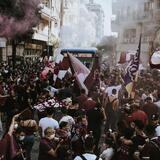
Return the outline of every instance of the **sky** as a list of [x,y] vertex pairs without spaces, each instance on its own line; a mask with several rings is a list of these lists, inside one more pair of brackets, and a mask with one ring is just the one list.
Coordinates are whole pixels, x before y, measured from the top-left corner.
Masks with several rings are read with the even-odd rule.
[[95,3],[97,3],[101,4],[105,14],[105,22],[104,31],[105,33],[103,34],[107,35],[111,35],[111,23],[112,9],[112,0],[94,0]]

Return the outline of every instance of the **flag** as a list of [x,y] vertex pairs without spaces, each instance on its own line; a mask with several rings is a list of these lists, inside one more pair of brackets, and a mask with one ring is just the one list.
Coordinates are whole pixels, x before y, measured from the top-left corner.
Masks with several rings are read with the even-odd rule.
[[65,57],[60,53],[58,53],[58,54],[55,61],[55,65],[53,79],[56,87],[59,88],[61,87],[61,80],[68,74],[66,73],[71,74],[70,67],[70,65],[67,57]]
[[120,56],[118,63],[121,64],[126,63],[126,52],[122,52],[121,51]]
[[53,74],[54,73],[54,69],[49,67],[45,67],[44,69],[40,74],[40,79],[42,79],[42,80],[46,79],[49,72],[50,70]]
[[92,90],[91,89],[93,86],[97,87],[95,86],[99,85],[97,81],[96,82],[97,78],[99,79],[100,78],[96,76],[100,75],[99,74],[100,69],[99,58],[98,56],[95,56],[94,62],[90,73],[85,80],[84,83],[88,90]]
[[133,58],[135,53],[133,52],[121,52],[120,55],[119,59],[118,64],[123,64],[127,62],[130,62]]
[[133,59],[131,61],[127,67],[125,76],[124,77],[125,86],[128,93],[128,96],[131,97],[132,91],[133,93],[134,85],[134,84],[137,78],[137,74],[138,72],[140,59],[141,45],[141,34],[140,36],[138,48],[136,54],[135,54]]
[[0,158],[2,158],[2,160],[10,159],[10,160],[14,159],[17,153],[17,148],[15,144],[15,141],[13,135],[6,134],[0,141]]
[[89,75],[90,71],[82,62],[72,55],[68,53],[69,63],[70,61],[71,70],[75,77],[79,85],[79,87],[85,89],[87,94],[88,94],[88,90],[84,83],[85,80],[88,75]]

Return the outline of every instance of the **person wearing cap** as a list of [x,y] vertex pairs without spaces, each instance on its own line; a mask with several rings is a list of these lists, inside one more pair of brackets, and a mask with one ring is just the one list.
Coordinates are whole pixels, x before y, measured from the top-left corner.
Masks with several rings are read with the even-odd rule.
[[141,120],[144,124],[145,126],[148,122],[148,118],[146,113],[140,109],[140,105],[137,103],[135,103],[131,105],[131,108],[133,108],[133,113],[131,115],[131,121],[137,120]]
[[155,128],[155,135],[158,137],[160,137],[160,128],[159,119],[159,115],[157,114],[153,114],[151,117],[152,123]]

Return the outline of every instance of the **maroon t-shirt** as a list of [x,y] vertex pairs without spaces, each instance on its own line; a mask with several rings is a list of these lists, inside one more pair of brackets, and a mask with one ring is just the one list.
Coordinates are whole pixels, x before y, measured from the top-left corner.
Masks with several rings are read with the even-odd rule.
[[82,109],[85,109],[87,111],[95,107],[96,106],[96,102],[95,101],[91,99],[87,99],[84,103],[83,106],[84,108]]
[[38,160],[56,160],[56,158],[55,158],[49,154],[48,153],[52,148],[54,150],[55,149],[55,145],[51,143],[48,139],[44,138],[43,137],[40,141],[39,151],[39,155]]
[[88,98],[87,95],[83,94],[79,95],[81,96],[76,97],[77,100],[79,104],[80,109],[81,108],[83,108],[83,104],[87,99]]

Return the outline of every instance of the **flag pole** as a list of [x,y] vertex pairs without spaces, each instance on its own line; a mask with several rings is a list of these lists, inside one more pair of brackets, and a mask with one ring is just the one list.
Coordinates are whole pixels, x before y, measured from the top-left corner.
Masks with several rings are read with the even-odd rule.
[[[131,99],[135,99],[136,93],[136,82],[138,81],[139,69],[139,63],[138,61],[138,65],[137,69],[138,67],[135,78],[133,82],[132,90],[131,95]],[[139,43],[137,52],[138,56],[138,60],[140,61],[141,45],[142,32],[141,32],[139,40]]]

